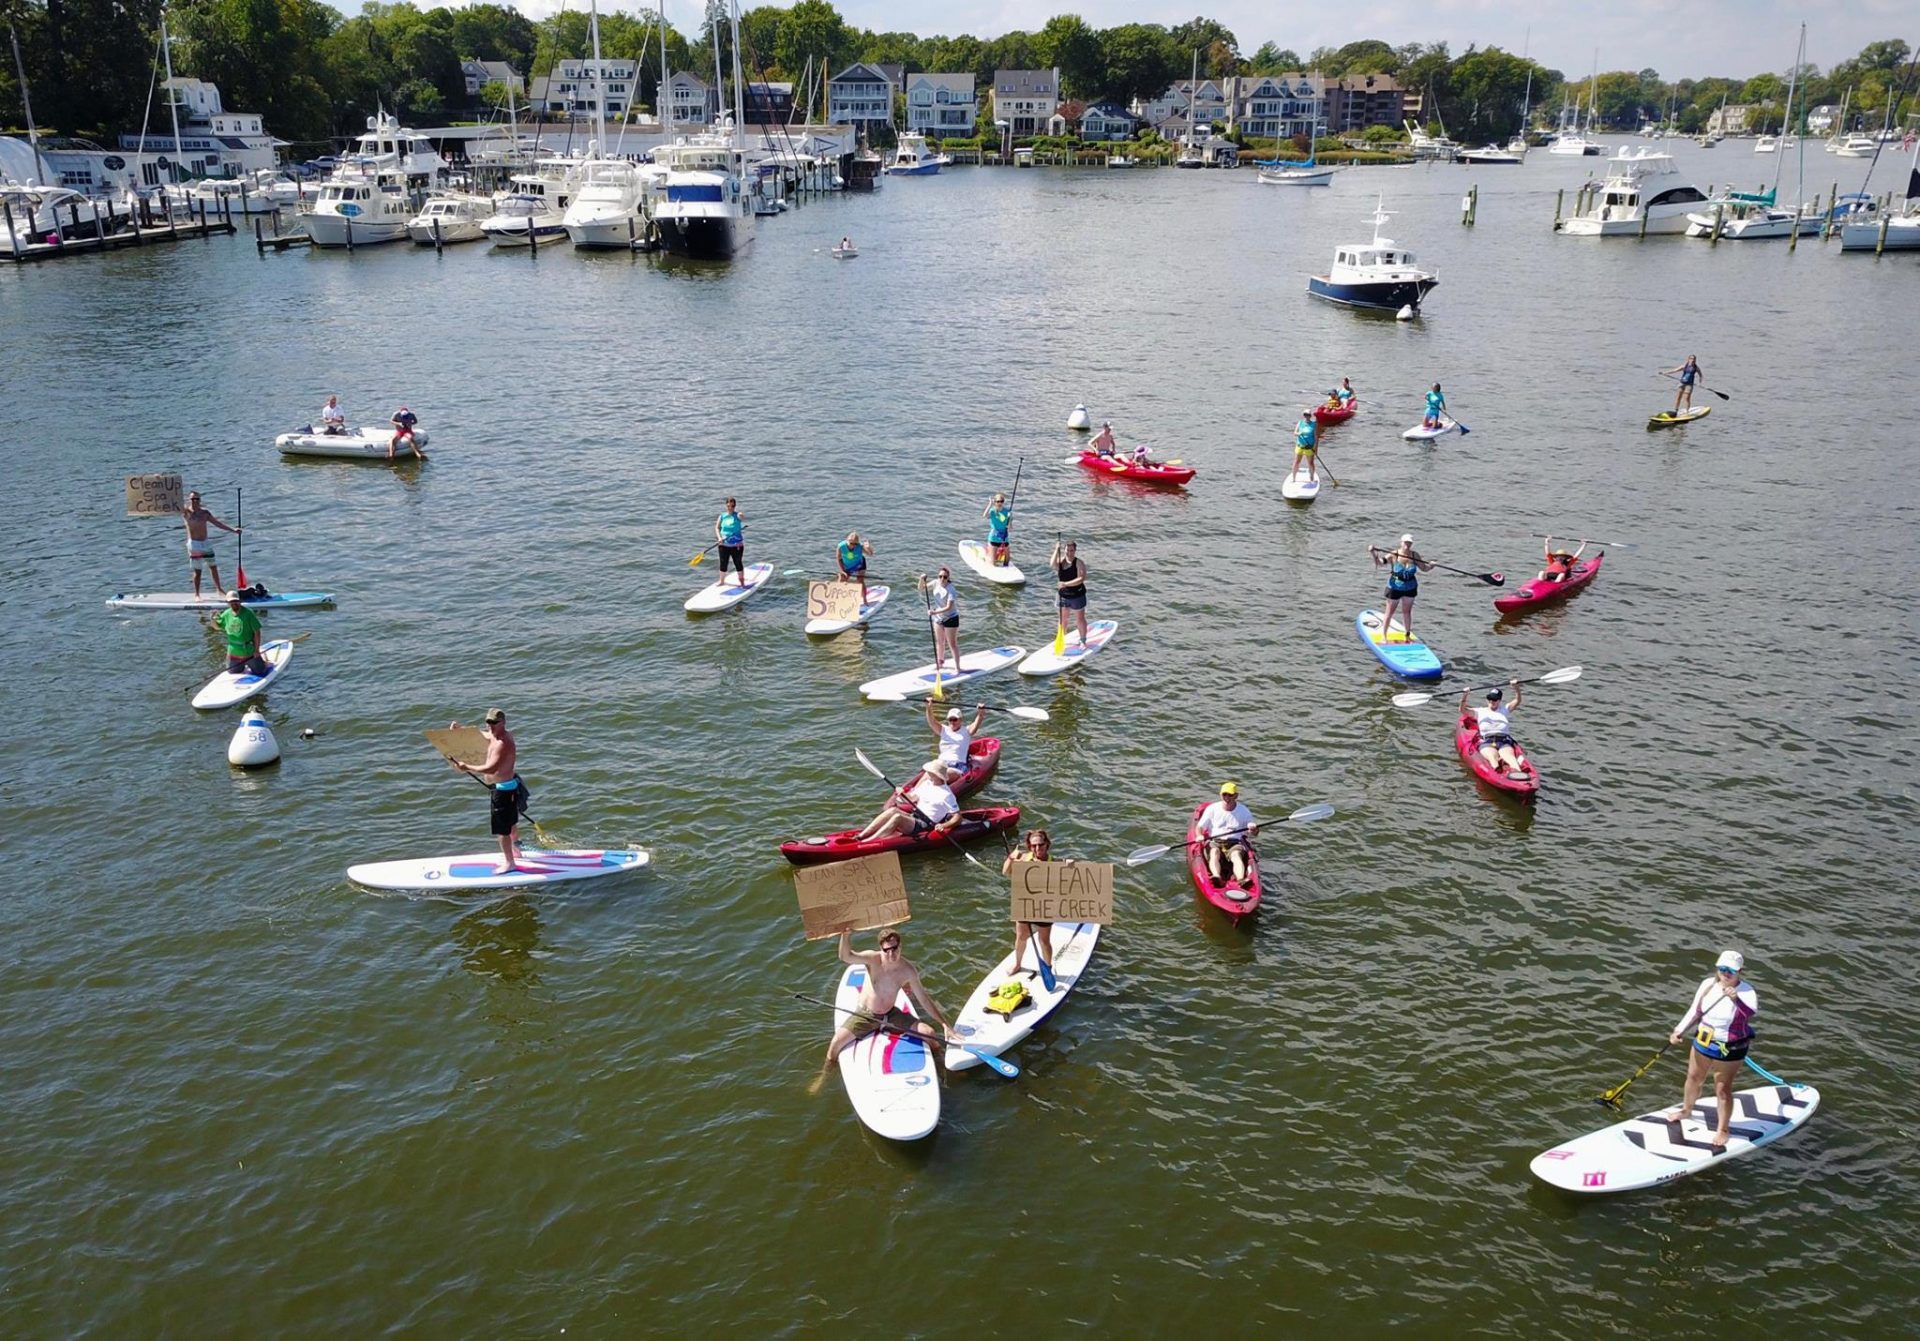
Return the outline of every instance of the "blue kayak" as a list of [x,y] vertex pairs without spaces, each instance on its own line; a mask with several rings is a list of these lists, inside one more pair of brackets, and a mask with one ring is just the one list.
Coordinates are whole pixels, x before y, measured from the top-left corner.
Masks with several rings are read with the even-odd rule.
[[1399,632],[1392,642],[1382,642],[1381,615],[1378,611],[1364,610],[1356,618],[1356,629],[1361,639],[1381,662],[1396,675],[1411,680],[1439,679],[1443,673],[1443,663],[1428,646],[1416,640],[1402,641],[1408,636]]

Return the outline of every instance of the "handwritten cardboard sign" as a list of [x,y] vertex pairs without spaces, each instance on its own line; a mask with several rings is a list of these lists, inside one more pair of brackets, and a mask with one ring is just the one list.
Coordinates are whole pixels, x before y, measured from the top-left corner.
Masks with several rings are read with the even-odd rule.
[[795,886],[806,940],[817,940],[838,935],[843,930],[868,930],[911,920],[910,905],[897,852],[884,853],[824,865],[796,867]]
[[127,514],[131,516],[154,515],[177,516],[185,503],[182,477],[177,474],[128,475],[125,484]]
[[428,729],[424,734],[437,751],[445,758],[477,767],[485,762],[491,739],[482,728],[469,726],[440,729]]
[[1113,921],[1113,865],[1104,863],[1054,862],[1014,862],[1011,875],[1011,920],[1031,922],[1083,922],[1106,925]]
[[808,591],[808,618],[853,622],[858,619],[861,607],[860,586],[854,582],[824,581],[810,581]]

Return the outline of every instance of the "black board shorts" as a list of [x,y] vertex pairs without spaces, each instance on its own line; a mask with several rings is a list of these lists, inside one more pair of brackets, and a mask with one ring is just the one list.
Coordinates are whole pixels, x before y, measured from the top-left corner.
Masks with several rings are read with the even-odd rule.
[[506,790],[490,787],[490,833],[495,836],[511,835],[518,826],[520,811],[519,800],[522,787]]

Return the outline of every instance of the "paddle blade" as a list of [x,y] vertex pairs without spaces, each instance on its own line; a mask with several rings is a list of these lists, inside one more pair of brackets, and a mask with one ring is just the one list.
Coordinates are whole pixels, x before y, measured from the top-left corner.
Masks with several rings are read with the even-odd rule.
[[1468,435],[1471,431],[1467,426],[1456,421],[1459,432],[1463,436]]
[[1576,665],[1555,670],[1544,675],[1539,678],[1540,684],[1555,685],[1568,683],[1578,680],[1583,675],[1583,667]]
[[1171,845],[1154,845],[1137,849],[1130,853],[1125,860],[1125,864],[1130,867],[1142,865],[1163,855],[1173,849]]
[[858,760],[864,768],[877,778],[886,781],[885,776],[869,757],[860,748],[856,747],[855,753]]
[[1002,1058],[970,1046],[957,1044],[964,1051],[970,1053],[1004,1077],[1010,1079],[1017,1078],[1020,1072],[1016,1065]]
[[704,550],[694,555],[689,561],[689,566],[698,566],[704,561],[707,551]]
[[1394,706],[1404,708],[1410,708],[1422,706],[1430,702],[1436,695],[1432,693],[1415,691],[1397,694],[1392,697],[1391,701]]
[[1050,721],[1050,715],[1046,710],[1022,705],[1005,709],[1009,714],[1020,719],[1035,722],[1045,722]]
[[1503,574],[1497,571],[1481,575],[1482,580],[1493,586],[1498,587],[1504,586],[1506,580]]
[[1052,645],[1053,655],[1057,658],[1063,654],[1065,643],[1065,628],[1063,623],[1057,625],[1056,635]]
[[1080,458],[1077,456],[1063,459],[1063,464],[1072,465],[1076,465],[1080,464]]
[[1331,817],[1336,813],[1332,804],[1318,803],[1300,808],[1286,817],[1288,822],[1311,822]]

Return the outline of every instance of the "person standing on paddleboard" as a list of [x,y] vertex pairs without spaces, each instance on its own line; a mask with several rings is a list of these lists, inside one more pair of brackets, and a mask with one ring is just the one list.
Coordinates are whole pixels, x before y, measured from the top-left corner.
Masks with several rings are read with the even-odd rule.
[[1442,427],[1447,409],[1440,382],[1435,382],[1426,396],[1426,408],[1423,426],[1429,429],[1436,429]]
[[987,545],[991,555],[992,564],[997,567],[1007,566],[1010,561],[1010,532],[1011,512],[1004,494],[996,493],[984,509],[982,514],[987,521]]
[[1244,884],[1248,876],[1250,840],[1260,832],[1248,808],[1241,802],[1237,783],[1230,781],[1221,784],[1219,799],[1209,804],[1196,821],[1196,830],[1203,843],[1204,859],[1213,880],[1222,880],[1222,857],[1232,867],[1232,880]]
[[950,831],[958,824],[960,817],[959,803],[950,786],[952,772],[943,761],[935,759],[923,766],[921,779],[910,788],[895,794],[877,816],[858,833],[856,841],[862,842],[899,835],[916,836]]
[[1553,549],[1551,535],[1544,537],[1543,552],[1544,569],[1538,574],[1539,580],[1551,582],[1564,582],[1571,574],[1574,564],[1583,552],[1588,542],[1581,541],[1577,550],[1570,552],[1563,549]]
[[1689,354],[1683,364],[1671,369],[1663,370],[1663,376],[1675,376],[1680,380],[1671,416],[1678,417],[1684,410],[1691,411],[1691,398],[1695,383],[1703,380],[1703,374],[1697,362],[1697,355]]
[[[1034,948],[1039,978],[1049,992],[1057,989],[1051,958],[1051,934],[1053,923],[1016,922],[1016,938],[1014,952],[1014,977],[1024,973],[1031,978],[1036,971],[1021,968],[1026,947],[1030,941]],[[1002,866],[1002,875],[1010,875],[1015,862],[1047,862],[1052,860],[1049,835],[1045,829],[1039,828],[1027,832],[1022,849],[1009,852]]]
[[1391,642],[1392,627],[1397,610],[1401,623],[1404,642],[1413,642],[1411,624],[1413,603],[1418,593],[1418,576],[1420,572],[1431,571],[1433,564],[1421,558],[1414,548],[1412,534],[1402,534],[1397,547],[1389,552],[1370,545],[1369,552],[1375,565],[1389,567],[1381,634],[1383,643]]
[[1743,978],[1744,956],[1736,950],[1725,950],[1717,957],[1714,975],[1701,982],[1688,1009],[1672,1032],[1669,1043],[1678,1044],[1690,1029],[1694,1034],[1680,1106],[1664,1114],[1668,1121],[1685,1121],[1708,1074],[1712,1075],[1718,1108],[1717,1131],[1710,1142],[1716,1150],[1724,1150],[1728,1138],[1733,1104],[1733,1080],[1748,1053],[1754,1037],[1752,1021],[1758,1012],[1757,993]]
[[1056,572],[1059,626],[1064,630],[1071,621],[1077,628],[1079,642],[1084,649],[1088,639],[1086,565],[1077,557],[1075,541],[1057,542],[1048,561]]
[[1510,713],[1521,705],[1522,695],[1519,679],[1508,681],[1513,693],[1512,703],[1505,703],[1502,689],[1496,687],[1488,691],[1485,706],[1470,709],[1468,701],[1470,690],[1462,693],[1459,706],[1460,715],[1464,717],[1471,711],[1476,718],[1479,756],[1491,768],[1516,776],[1524,774],[1524,766],[1519,755],[1519,745],[1510,732]]
[[971,745],[984,720],[985,705],[978,705],[971,724],[965,724],[962,709],[956,705],[948,708],[943,720],[936,715],[936,705],[930,698],[925,704],[926,721],[938,738],[938,758],[951,769],[962,772],[969,766]]
[[716,583],[723,583],[729,564],[735,569],[738,585],[745,588],[744,569],[744,520],[738,512],[736,498],[728,497],[724,501],[724,510],[715,521],[714,529],[720,564],[720,571]]
[[[884,1029],[901,1034],[913,1034],[930,1041],[943,1042],[952,1036],[951,1024],[925,988],[918,969],[901,954],[901,935],[890,927],[880,932],[877,952],[853,951],[849,931],[841,932],[837,955],[844,965],[864,965],[867,971],[857,1010],[836,1028],[828,1046],[823,1070],[831,1068],[841,1052],[855,1041]],[[903,990],[939,1027],[917,1018],[894,1005]]]
[[960,656],[957,641],[959,614],[949,567],[941,566],[932,580],[923,574],[917,581],[926,602],[933,629],[936,655],[935,669],[937,674],[945,656],[951,656],[956,674],[961,672]]
[[1303,458],[1307,465],[1310,480],[1317,482],[1317,419],[1312,407],[1302,411],[1296,427],[1296,441],[1293,464],[1289,478],[1297,477]]
[[243,606],[243,593],[237,590],[227,593],[227,608],[216,617],[215,622],[226,638],[227,673],[238,676],[243,675],[267,676],[272,668],[260,654],[261,619],[257,613]]
[[[504,864],[501,874],[509,874],[519,865],[520,855],[517,839],[517,825],[527,806],[526,787],[517,774],[517,742],[507,729],[504,710],[493,708],[484,715],[485,731],[489,739],[487,754],[480,765],[472,765],[456,759],[450,761],[457,770],[478,778],[490,786],[490,831],[499,841]],[[449,729],[458,729],[460,723],[453,721]]]
[[218,567],[215,549],[208,530],[210,526],[238,536],[242,528],[227,525],[203,506],[201,496],[197,491],[188,493],[186,504],[181,510],[187,533],[187,552],[192,570],[193,593],[197,599],[201,594],[201,575],[203,566],[210,572],[216,593],[224,588]]
[[837,561],[842,582],[858,581],[861,589],[861,600],[863,607],[869,601],[866,577],[870,548],[857,532],[851,532],[837,550]]

